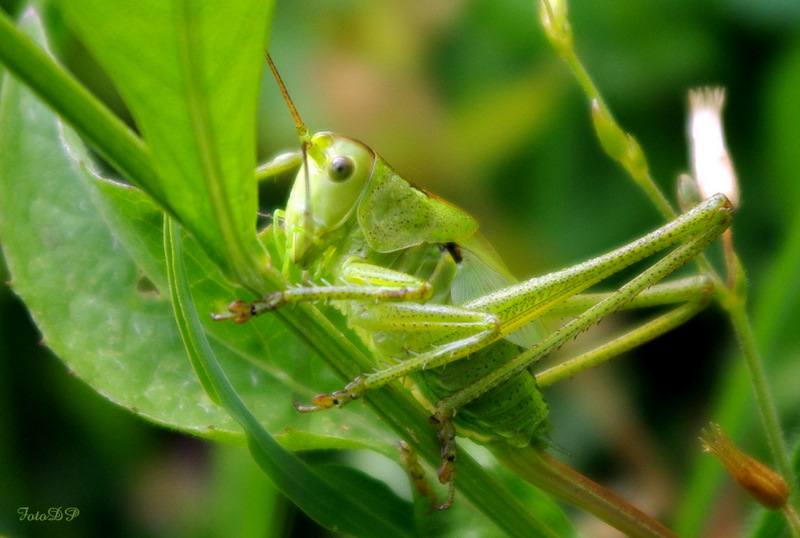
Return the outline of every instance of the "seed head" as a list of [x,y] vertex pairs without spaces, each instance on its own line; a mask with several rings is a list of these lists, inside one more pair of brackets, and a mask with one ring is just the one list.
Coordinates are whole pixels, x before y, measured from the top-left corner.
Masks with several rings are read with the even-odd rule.
[[716,423],[711,423],[708,430],[704,429],[700,438],[704,451],[712,453],[724,466],[741,487],[755,500],[767,509],[778,510],[786,504],[790,492],[788,486],[782,477],[760,462],[740,451]]

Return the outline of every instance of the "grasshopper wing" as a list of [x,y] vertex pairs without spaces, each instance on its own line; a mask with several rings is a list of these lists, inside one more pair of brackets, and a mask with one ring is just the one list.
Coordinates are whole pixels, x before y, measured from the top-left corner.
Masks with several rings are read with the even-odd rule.
[[[454,305],[460,305],[478,297],[503,289],[517,282],[494,249],[481,234],[476,233],[455,246],[458,265],[458,273],[451,286],[451,298]],[[544,328],[537,320],[523,326],[506,336],[508,340],[524,348],[529,348],[542,339],[546,333]]]

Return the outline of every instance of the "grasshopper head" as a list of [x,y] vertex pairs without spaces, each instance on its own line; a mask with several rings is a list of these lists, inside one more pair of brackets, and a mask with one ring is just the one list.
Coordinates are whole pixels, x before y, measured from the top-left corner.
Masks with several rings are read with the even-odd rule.
[[307,254],[312,245],[325,247],[326,235],[342,226],[353,214],[372,174],[376,156],[373,151],[361,143],[343,136],[327,132],[314,134],[307,146],[307,157],[297,176],[286,207],[285,226],[288,242],[287,249],[292,261],[298,262]]

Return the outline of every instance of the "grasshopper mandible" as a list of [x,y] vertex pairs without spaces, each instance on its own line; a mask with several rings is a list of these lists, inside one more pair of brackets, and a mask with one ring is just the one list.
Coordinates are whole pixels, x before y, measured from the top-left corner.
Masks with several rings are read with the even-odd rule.
[[[266,57],[293,117],[302,143],[302,152],[280,156],[258,169],[263,176],[299,167],[285,210],[276,210],[273,235],[280,258],[272,262],[278,267],[300,266],[309,275],[308,282],[273,293],[255,302],[233,301],[227,314],[213,315],[214,319],[241,322],[291,303],[329,301],[342,312],[350,325],[385,368],[359,376],[341,390],[315,396],[309,406],[295,404],[301,413],[340,407],[392,381],[411,376],[430,410],[442,445],[439,481],[448,485],[448,496],[440,508],[451,506],[455,493],[456,432],[482,441],[503,439],[513,446],[546,445],[548,408],[531,367],[565,342],[620,308],[660,305],[677,305],[663,315],[549,372],[547,384],[608,359],[674,328],[705,307],[714,289],[707,277],[692,277],[664,284],[660,281],[708,247],[730,225],[733,207],[724,195],[716,194],[662,227],[616,250],[560,271],[519,282],[509,272],[496,252],[478,231],[478,224],[468,213],[403,179],[374,151],[356,140],[326,131],[311,135],[299,116],[270,57]],[[582,292],[620,270],[672,247],[670,251],[614,292],[587,295]],[[576,316],[552,333],[547,335],[537,319],[552,314]]]

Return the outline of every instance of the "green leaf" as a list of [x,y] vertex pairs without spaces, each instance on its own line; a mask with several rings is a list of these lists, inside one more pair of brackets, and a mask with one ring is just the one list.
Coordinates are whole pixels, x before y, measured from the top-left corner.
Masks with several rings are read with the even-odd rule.
[[334,464],[317,465],[315,470],[333,484],[344,486],[348,490],[369,491],[371,494],[363,509],[379,515],[386,523],[398,528],[408,528],[408,536],[418,535],[408,523],[413,523],[412,507],[408,501],[403,501],[385,484],[368,475],[349,466]]
[[[60,125],[51,111],[10,76],[4,81],[0,115],[0,233],[15,292],[23,298],[44,337],[44,343],[63,359],[73,373],[113,400],[145,416],[162,421],[165,415],[192,428],[207,430],[207,424],[228,432],[234,427],[229,417],[211,406],[194,379],[176,330],[168,301],[157,295],[137,292],[136,286],[140,275],[138,267],[109,232],[92,202],[93,195],[80,168],[67,152]],[[41,32],[33,19],[27,19],[30,31]]]
[[130,110],[145,141],[171,209],[182,224],[190,231],[225,274],[255,289],[264,288],[259,268],[266,266],[266,258],[255,236],[256,201],[254,136],[257,98],[263,59],[262,50],[272,3],[254,0],[238,2],[217,2],[210,0],[125,0],[114,2],[99,0],[61,0],[68,21],[115,83]]
[[[94,146],[96,150],[134,183],[142,187],[165,208],[169,208],[169,203],[160,187],[158,178],[141,139],[99,101],[69,73],[56,63],[50,55],[16,28],[5,13],[0,10],[0,59],[14,76],[25,84]],[[29,24],[39,24],[37,13],[30,8],[23,17]]]

